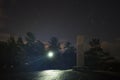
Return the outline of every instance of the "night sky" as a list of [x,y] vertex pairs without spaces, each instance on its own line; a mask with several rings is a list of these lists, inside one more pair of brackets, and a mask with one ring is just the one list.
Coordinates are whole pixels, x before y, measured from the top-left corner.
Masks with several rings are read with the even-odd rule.
[[59,39],[63,39],[68,40],[74,43],[77,35],[94,36],[96,36],[104,40],[120,39],[120,20],[119,3],[114,1],[115,2],[109,1],[100,1],[102,0],[96,2],[96,0],[94,1],[85,1],[83,2],[79,0],[3,0],[0,5],[2,5],[0,17],[1,24],[3,24],[0,27],[0,38],[1,40],[6,38],[10,32],[11,33],[17,35],[25,35],[25,33],[29,31],[34,33],[36,35],[37,39],[44,40],[48,40],[50,37],[55,36],[59,38]]

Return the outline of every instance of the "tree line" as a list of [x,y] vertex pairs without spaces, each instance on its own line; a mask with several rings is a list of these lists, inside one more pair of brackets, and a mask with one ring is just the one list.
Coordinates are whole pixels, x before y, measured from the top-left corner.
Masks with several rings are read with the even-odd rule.
[[[70,42],[66,42],[64,45],[65,52],[64,50],[63,55],[60,50],[60,45],[61,45],[58,39],[59,38],[53,37],[47,42],[50,44],[48,49],[46,49],[44,43],[39,40],[36,40],[36,39],[35,35],[31,32],[27,32],[24,41],[22,37],[18,37],[16,40],[15,37],[10,35],[10,36],[7,41],[0,41],[0,64],[1,62],[0,66],[1,70],[6,71],[15,71],[23,69],[25,70],[29,69],[30,70],[37,70],[44,69],[57,68],[62,69],[71,68],[71,67],[76,65],[76,49],[72,46]],[[50,59],[47,55],[49,51],[55,52],[53,58]]]
[[[10,36],[7,41],[0,41],[0,70],[3,71],[13,72],[14,71],[31,71],[47,69],[68,69],[74,67],[72,66],[76,66],[76,49],[70,42],[60,43],[59,39],[55,37],[53,37],[48,41],[49,45],[49,47],[47,48],[45,48],[45,44],[39,40],[36,40],[36,39],[35,35],[31,32],[27,32],[24,41],[22,37],[18,37],[16,40],[14,36]],[[87,66],[90,69],[104,70],[113,71],[120,71],[119,66],[120,68],[120,63],[112,56],[108,52],[104,52],[104,51],[101,46],[101,43],[99,39],[94,38],[88,43],[90,46],[89,50],[85,51],[84,53],[85,65],[83,66]],[[50,51],[52,51],[54,54],[52,58],[50,58],[47,56]]]
[[107,71],[120,72],[119,66],[120,68],[120,62],[116,59],[114,58],[116,57],[111,56],[109,52],[105,52],[101,46],[101,44],[100,39],[94,38],[89,42],[90,47],[89,50],[88,50],[84,52],[85,62],[85,67],[86,65],[89,69],[93,70],[91,69],[96,70],[102,70]]

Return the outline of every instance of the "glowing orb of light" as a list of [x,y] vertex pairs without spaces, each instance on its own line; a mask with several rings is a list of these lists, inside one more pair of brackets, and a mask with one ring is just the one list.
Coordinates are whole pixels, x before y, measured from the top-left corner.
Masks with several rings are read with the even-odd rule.
[[50,58],[51,58],[55,55],[54,54],[51,50],[50,53],[49,51],[47,56]]

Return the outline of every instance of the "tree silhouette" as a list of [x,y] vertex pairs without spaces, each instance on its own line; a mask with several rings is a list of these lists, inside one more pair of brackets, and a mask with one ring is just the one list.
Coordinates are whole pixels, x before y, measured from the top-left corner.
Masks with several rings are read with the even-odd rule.
[[37,40],[34,44],[34,50],[37,55],[40,56],[40,55],[43,56],[45,51],[44,45],[41,41]]
[[[70,42],[67,42],[65,47],[66,49],[63,55],[61,54],[60,53],[60,44],[58,38],[54,37],[51,38],[49,42],[50,43],[50,47],[49,50],[45,51],[45,49],[44,45],[41,41],[37,40],[36,39],[34,34],[30,32],[29,32],[27,33],[26,34],[25,39],[24,41],[22,37],[15,38],[14,36],[10,35],[10,36],[7,41],[0,41],[0,55],[1,63],[0,65],[1,69],[8,71],[13,71],[18,70],[18,71],[22,69],[25,70],[35,70],[44,69],[57,68],[61,68],[62,70],[61,64],[62,66],[62,63],[66,64],[67,68],[65,69],[70,68],[75,65],[76,55],[75,49],[71,44]],[[46,57],[46,53],[47,55],[49,51],[53,51],[54,55],[54,57],[50,59],[51,58]]]
[[17,54],[18,52],[17,59],[19,62],[19,64],[20,66],[24,64],[25,63],[26,55],[25,45],[23,41],[23,38],[22,37],[18,37],[17,41],[16,41],[18,49]]
[[71,47],[71,43],[70,42],[66,42],[65,46],[66,48],[70,48]]
[[17,58],[19,49],[15,40],[15,37],[11,35],[10,36],[7,42],[7,53],[8,57],[7,58],[8,62],[7,60],[8,64],[7,62],[9,68],[12,69],[13,69],[19,65],[19,60]]
[[34,69],[39,69],[37,68],[41,66],[41,63],[44,63],[41,61],[45,53],[44,45],[41,41],[37,40],[36,39],[33,33],[29,32],[27,33],[26,34],[26,38],[25,38],[27,43],[24,45],[24,50],[26,57],[25,62],[25,66],[28,66],[30,68],[26,68],[30,70],[31,68],[31,70]]
[[50,42],[49,40],[50,45],[49,50],[46,51],[47,54],[45,55],[47,55],[49,51],[52,51],[54,53],[54,57],[50,60],[51,59],[47,59],[48,61],[48,66],[55,68],[57,68],[58,64],[59,64],[60,58],[59,45],[59,41],[57,37],[54,37],[50,38]]
[[59,48],[59,45],[58,38],[54,37],[53,36],[50,40],[50,44],[51,44],[50,48],[56,50],[60,49]]
[[110,70],[111,66],[115,61],[115,58],[110,56],[111,55],[107,52],[104,52],[102,48],[101,49],[101,44],[99,39],[93,38],[95,39],[92,39],[89,43],[89,45],[92,47],[87,51],[85,53],[85,66],[88,66],[90,68],[95,69]]
[[71,68],[76,65],[76,51],[75,47],[72,46],[70,42],[66,42],[65,47],[65,51],[62,55],[62,60],[61,60],[63,65],[63,69],[64,68],[66,69]]
[[18,37],[17,41],[17,45],[21,46],[25,45],[24,44],[22,37]]
[[27,32],[26,35],[26,40],[28,44],[30,44],[36,41],[34,40],[36,39],[33,33],[31,32]]
[[1,71],[5,69],[6,69],[8,63],[8,59],[7,48],[7,42],[1,41],[0,42],[0,60],[1,58],[0,63],[1,63],[0,66]]

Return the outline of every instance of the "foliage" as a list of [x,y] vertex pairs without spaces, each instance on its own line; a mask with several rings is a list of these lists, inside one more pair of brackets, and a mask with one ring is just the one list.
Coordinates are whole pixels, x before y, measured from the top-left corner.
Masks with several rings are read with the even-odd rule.
[[35,41],[35,37],[33,33],[31,32],[27,32],[26,35],[26,40],[28,44],[30,44],[34,42]]
[[[25,70],[37,70],[42,69],[57,68],[61,68],[61,70],[64,66],[63,64],[61,67],[61,63],[62,65],[64,61],[64,65],[65,63],[68,69],[69,67],[73,65],[72,59],[74,59],[73,57],[75,52],[74,51],[74,47],[72,47],[70,43],[67,42],[66,45],[66,49],[64,53],[66,55],[61,54],[60,49],[59,47],[60,43],[58,39],[59,38],[53,37],[51,38],[49,42],[50,46],[48,50],[45,49],[44,45],[41,41],[37,40],[36,41],[35,35],[31,32],[27,32],[29,33],[26,33],[25,39],[24,41],[22,37],[15,38],[15,37],[10,35],[10,36],[7,41],[0,41],[0,57],[1,61],[0,59],[1,64],[0,65],[0,69],[4,71],[20,71],[22,68],[25,72]],[[46,57],[46,53],[50,51],[53,51],[54,53],[54,58],[50,60],[50,59]],[[67,63],[69,62],[70,64]],[[72,65],[71,64],[72,62]]]
[[110,53],[106,52],[104,52],[100,45],[101,45],[100,40],[98,39],[91,39],[93,40],[89,42],[89,43],[91,47],[89,50],[84,53],[85,55],[85,66],[87,66],[92,69],[98,69],[105,70],[114,71],[115,69],[114,63],[115,65],[117,62],[118,66],[119,64],[114,57],[111,56]]
[[59,43],[58,38],[54,37],[52,37],[49,42],[50,44],[50,49],[55,50],[57,50],[59,47]]

